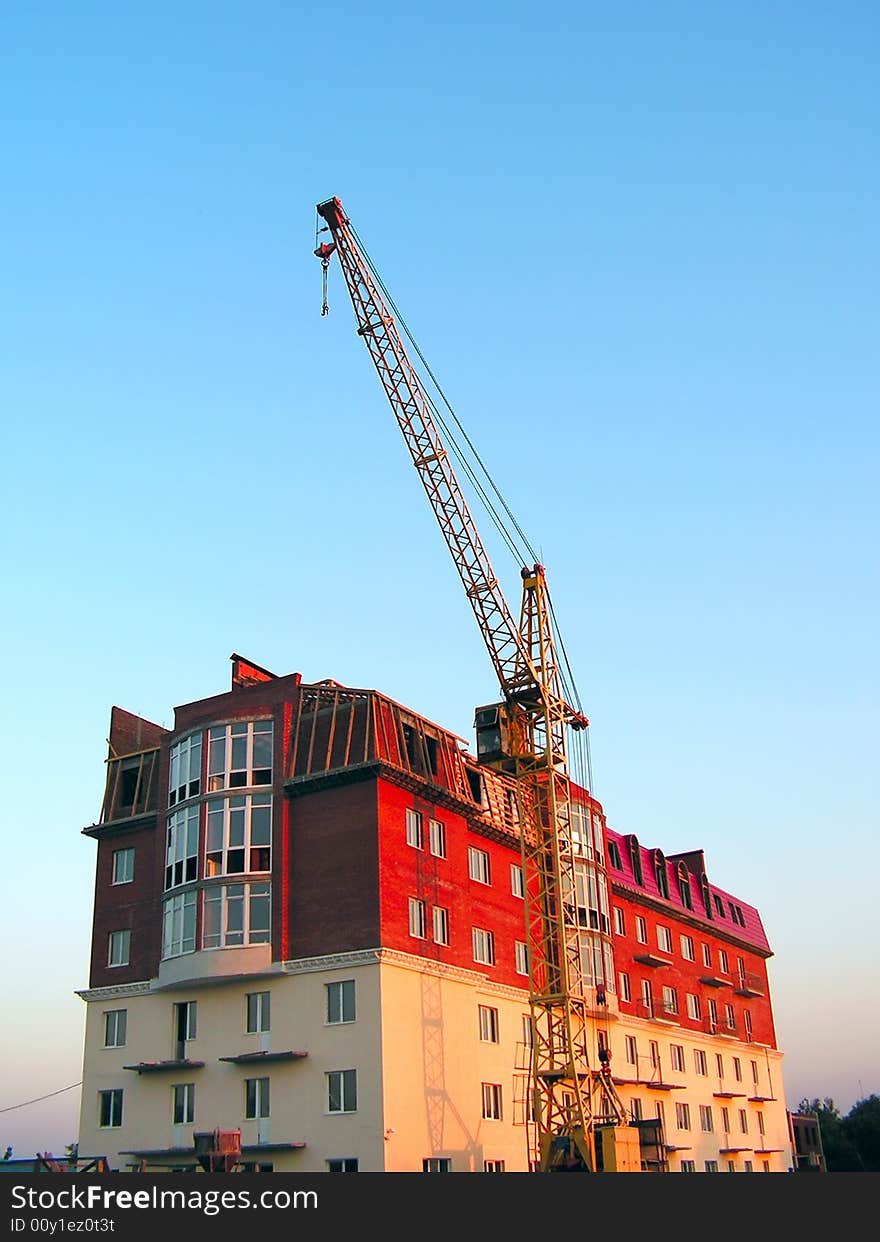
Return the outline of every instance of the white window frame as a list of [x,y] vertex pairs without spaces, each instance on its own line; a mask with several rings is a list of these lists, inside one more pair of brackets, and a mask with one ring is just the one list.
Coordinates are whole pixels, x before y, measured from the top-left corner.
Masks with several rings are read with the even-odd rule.
[[503,1120],[503,1105],[502,1084],[483,1082],[481,1086],[482,1102],[482,1119],[499,1121]]
[[703,964],[707,969],[711,969],[713,964],[712,961],[711,948],[709,944],[705,942],[701,942],[701,948]]
[[671,1043],[670,1048],[671,1068],[676,1072],[685,1073],[685,1059],[684,1046]]
[[434,819],[429,819],[429,848],[431,855],[440,858],[447,858],[446,827],[444,822]]
[[427,938],[427,907],[425,901],[411,896],[408,901],[409,933],[411,937],[423,940]]
[[271,991],[261,991],[246,994],[246,1034],[259,1034],[271,1032]]
[[625,925],[625,916],[622,908],[615,906],[612,909],[614,930],[615,934],[623,936],[626,934]]
[[639,943],[648,944],[648,938],[647,923],[643,916],[638,915],[635,917],[636,937]]
[[502,1173],[506,1172],[506,1164],[504,1159],[484,1159],[483,1168],[483,1173]]
[[412,808],[406,808],[406,844],[415,849],[422,850],[424,846],[423,821],[422,813]]
[[[352,979],[330,981],[325,984],[326,1005],[325,1010],[326,1016],[325,1025],[347,1025],[356,1021],[357,1000],[356,993],[356,981]],[[352,1016],[345,1016],[348,1010]]]
[[468,847],[468,868],[470,880],[489,886],[491,882],[491,870],[489,853],[472,845]]
[[497,1008],[478,1003],[478,1022],[479,1038],[481,1042],[499,1043],[499,1012]]
[[201,793],[202,744],[202,732],[197,732],[180,739],[170,748],[169,777],[169,808]]
[[423,1159],[422,1166],[423,1173],[447,1173],[451,1172],[451,1158],[447,1157],[428,1157]]
[[[272,854],[272,794],[266,791],[252,794],[231,794],[224,797],[207,799],[206,806],[204,877],[270,873]],[[242,866],[236,866],[236,857],[240,853]]]
[[173,811],[168,816],[166,828],[166,842],[164,888],[165,892],[198,879],[198,863],[200,808],[198,804],[192,804]]
[[[98,1092],[99,1115],[98,1120],[98,1129],[121,1128],[123,1124],[124,1110],[124,1088],[113,1088]],[[105,1098],[107,1102],[107,1121],[103,1120],[105,1109]]]
[[700,997],[694,994],[686,993],[687,1016],[692,1020],[697,1021],[701,1019]]
[[172,1125],[186,1125],[193,1124],[195,1112],[195,1083],[189,1083],[172,1084]]
[[134,865],[135,851],[133,847],[127,847],[122,849],[114,850],[112,858],[112,886],[131,883],[134,879]]
[[637,1040],[635,1036],[627,1034],[625,1037],[625,1055],[627,1063],[634,1066],[638,1067],[638,1061]]
[[676,1129],[690,1131],[691,1127],[689,1104],[686,1102],[676,1101]]
[[714,1120],[712,1107],[707,1105],[700,1105],[700,1125],[702,1133],[714,1133]]
[[729,973],[729,963],[727,951],[720,949],[718,951],[720,973],[727,975]]
[[515,959],[515,967],[516,973],[527,977],[529,973],[528,948],[526,942],[518,941],[514,941]]
[[109,932],[108,941],[108,956],[107,965],[111,968],[127,967],[130,963],[131,929],[120,929]]
[[525,888],[524,873],[522,867],[516,864],[510,864],[511,886],[511,891],[512,895],[518,898],[525,898]]
[[[339,1173],[355,1173],[359,1171],[359,1161],[357,1157],[336,1157],[326,1159],[327,1171]],[[333,1164],[343,1166],[338,1168],[332,1168]]]
[[327,1107],[326,1111],[328,1115],[336,1115],[349,1114],[357,1112],[357,1073],[356,1069],[328,1071],[325,1075]]
[[705,1050],[698,1048],[694,1048],[694,1059],[695,1073],[700,1076],[708,1076],[708,1071],[707,1060]]
[[[258,944],[271,943],[271,885],[269,881],[261,882],[245,881],[208,886],[203,892],[202,948],[206,950],[240,948]],[[230,927],[230,915],[233,910],[240,914],[241,927]],[[209,930],[209,924],[213,919],[213,912],[209,921],[209,913],[215,906],[218,916],[216,930]],[[255,915],[265,914],[266,927],[255,925]]]
[[[252,721],[234,721],[208,728],[207,746],[208,752],[206,791],[212,793],[227,790],[271,786],[273,778],[274,736],[274,722],[270,717]],[[255,762],[257,739],[269,738],[269,766]],[[233,766],[241,756],[244,749],[244,766]],[[244,747],[238,744],[243,737]]]
[[681,934],[680,939],[682,956],[688,961],[695,962],[695,951],[693,938],[685,934]]
[[165,897],[163,904],[162,946],[162,961],[175,957],[194,952],[196,948],[196,905],[197,895],[195,889]]
[[487,929],[472,926],[472,940],[473,960],[484,965],[495,966],[494,933]]
[[672,944],[672,937],[670,929],[667,926],[658,924],[656,928],[658,946],[662,952],[673,953]]
[[627,1002],[631,1002],[631,991],[630,978],[628,973],[623,971],[618,971],[618,984],[621,1001]]
[[126,1046],[127,1032],[127,1009],[118,1009],[103,1012],[104,1041],[102,1047],[107,1048],[121,1048]]
[[244,1079],[245,1104],[244,1115],[246,1120],[262,1120],[270,1117],[270,1079],[267,1075],[257,1078],[248,1078]]
[[439,906],[434,906],[432,912],[432,919],[433,941],[435,944],[449,946],[449,909]]
[[678,993],[676,988],[670,985],[663,985],[662,992],[662,1002],[664,1013],[674,1015],[678,1014]]

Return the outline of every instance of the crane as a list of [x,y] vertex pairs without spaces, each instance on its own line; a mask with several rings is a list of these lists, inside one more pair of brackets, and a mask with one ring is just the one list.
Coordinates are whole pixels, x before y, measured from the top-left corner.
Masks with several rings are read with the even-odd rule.
[[584,811],[573,802],[568,757],[568,732],[585,730],[590,722],[564,698],[545,569],[538,563],[521,568],[522,596],[518,623],[505,598],[440,435],[436,408],[408,355],[386,290],[337,197],[317,204],[317,211],[332,239],[315,246],[325,275],[322,314],[327,314],[327,270],[334,252],[338,257],[356,317],[358,334],[364,340],[456,567],[498,679],[501,701],[476,710],[478,758],[515,777],[519,810],[532,1040],[530,1063],[530,1146],[537,1171],[588,1171],[627,1164],[612,1157],[615,1144],[623,1151],[628,1142],[625,1111],[612,1081],[608,1048],[600,1049],[601,1065],[592,1069],[588,1053],[590,1007],[607,1002],[606,986],[613,986],[610,928],[593,928],[585,916],[590,890],[607,917],[607,880],[602,849],[582,849]]

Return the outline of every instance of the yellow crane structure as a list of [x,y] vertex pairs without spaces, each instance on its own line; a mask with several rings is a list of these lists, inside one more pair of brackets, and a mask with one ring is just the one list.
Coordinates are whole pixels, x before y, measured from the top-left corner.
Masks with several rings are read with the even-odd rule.
[[[364,340],[456,567],[499,681],[501,701],[476,710],[478,758],[514,776],[517,785],[524,887],[532,1041],[529,1075],[529,1145],[536,1171],[594,1171],[598,1168],[639,1168],[636,1138],[612,1081],[607,1047],[599,1050],[600,1064],[590,1066],[589,1013],[607,1002],[606,986],[614,986],[604,853],[601,848],[582,849],[583,832],[592,833],[589,810],[573,800],[568,758],[569,732],[585,730],[589,721],[564,698],[545,571],[539,563],[522,568],[522,599],[518,623],[509,608],[440,435],[436,407],[406,351],[391,300],[337,197],[318,204],[317,211],[332,239],[314,249],[324,268],[324,315],[327,311],[327,270],[333,253],[337,254],[356,316],[358,334]],[[605,915],[597,927],[586,916],[589,892]]]

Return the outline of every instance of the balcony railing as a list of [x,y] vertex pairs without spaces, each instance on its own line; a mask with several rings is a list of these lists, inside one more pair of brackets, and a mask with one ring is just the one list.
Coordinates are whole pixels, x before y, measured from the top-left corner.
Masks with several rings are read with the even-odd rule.
[[748,997],[762,997],[765,993],[765,986],[764,981],[760,975],[753,973],[743,972],[736,978],[734,990],[737,995]]
[[703,1020],[702,1028],[707,1034],[733,1037],[738,1037],[738,1031],[736,1019],[718,1018],[707,1017]]

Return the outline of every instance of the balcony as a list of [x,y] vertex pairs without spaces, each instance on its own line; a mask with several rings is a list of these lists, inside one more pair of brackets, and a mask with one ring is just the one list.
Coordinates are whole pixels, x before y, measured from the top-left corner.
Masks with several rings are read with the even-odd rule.
[[139,1074],[152,1073],[159,1073],[168,1071],[189,1070],[204,1068],[204,1061],[181,1058],[154,1062],[143,1062],[122,1066],[126,1070],[134,1071]]
[[738,1038],[737,1026],[735,1019],[731,1020],[707,1017],[702,1022],[702,1029],[708,1034],[724,1038],[730,1038],[734,1039]]
[[724,1099],[745,1098],[745,1092],[740,1092],[724,1090],[719,1090],[714,1092],[713,1093],[713,1097],[719,1099]]
[[765,994],[765,987],[763,979],[759,975],[751,973],[743,973],[738,977],[734,991],[736,995],[744,997],[763,997]]
[[273,1051],[251,1051],[234,1055],[219,1057],[218,1061],[236,1064],[249,1065],[304,1059],[309,1054],[305,1051],[295,1050]]
[[649,967],[656,968],[673,965],[673,960],[647,948],[644,952],[632,955],[634,961]]
[[716,988],[728,987],[731,986],[731,981],[719,975],[712,973],[708,973],[700,976],[699,981],[706,986]]

